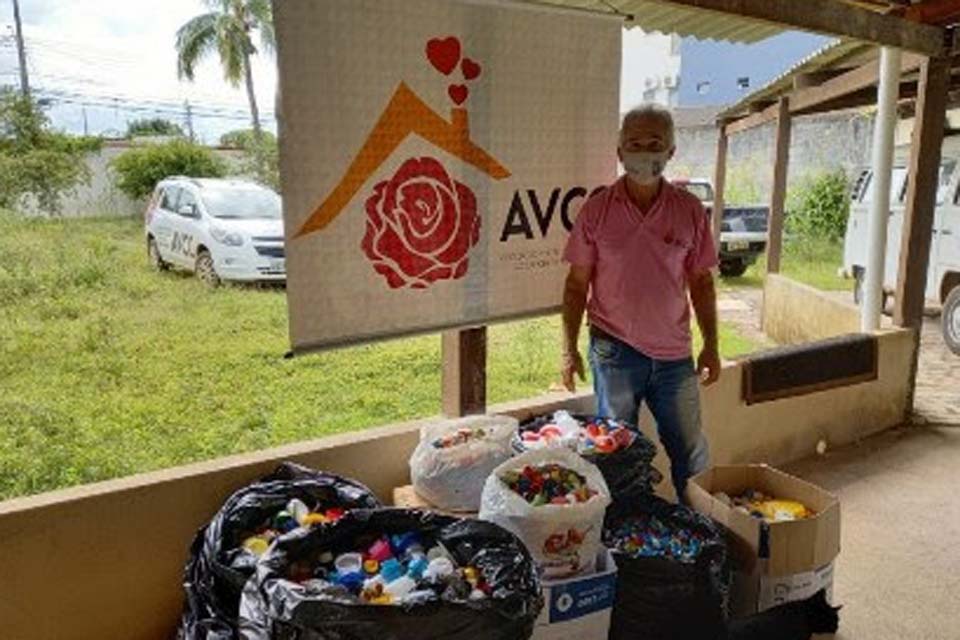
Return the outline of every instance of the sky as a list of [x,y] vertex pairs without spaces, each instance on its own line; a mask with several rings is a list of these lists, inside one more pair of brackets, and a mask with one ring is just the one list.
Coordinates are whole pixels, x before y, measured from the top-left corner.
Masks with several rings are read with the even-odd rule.
[[[249,127],[249,109],[244,86],[233,88],[224,81],[216,54],[199,66],[195,83],[177,79],[174,43],[178,27],[207,10],[202,0],[164,0],[160,3],[147,0],[20,0],[28,53],[28,65],[32,86],[38,96],[51,100],[48,113],[56,127],[77,134],[87,130],[90,134],[123,136],[129,119],[162,117],[187,127],[186,102],[190,102],[194,129],[199,140],[214,144],[225,131]],[[647,76],[676,75],[678,62],[662,44],[670,39],[660,35],[646,40],[636,32],[626,34],[621,92],[621,112],[643,97]],[[262,52],[254,58],[254,84],[265,128],[275,131],[274,102],[277,80],[274,53]],[[18,84],[16,49],[14,45],[12,0],[0,0],[0,86]],[[710,50],[710,63],[717,63],[731,45],[717,44]],[[751,61],[751,48],[740,44],[742,59]],[[785,50],[778,57],[784,69],[792,62]]]
[[[79,103],[87,104],[88,130],[92,133],[125,133],[127,119],[160,116],[185,124],[185,101],[190,101],[196,114],[194,123],[202,138],[211,143],[227,130],[249,127],[248,103],[244,87],[233,88],[224,82],[217,57],[212,55],[199,67],[195,82],[178,81],[174,43],[178,27],[207,10],[201,0],[165,0],[161,3],[144,0],[20,0],[26,38],[31,82],[38,95],[57,98],[49,113],[57,126],[72,132],[83,132],[83,114]],[[0,0],[0,85],[18,83],[16,51],[14,47],[12,0]],[[265,125],[272,130],[276,74],[274,54],[256,56],[253,78],[261,111],[266,114]]]

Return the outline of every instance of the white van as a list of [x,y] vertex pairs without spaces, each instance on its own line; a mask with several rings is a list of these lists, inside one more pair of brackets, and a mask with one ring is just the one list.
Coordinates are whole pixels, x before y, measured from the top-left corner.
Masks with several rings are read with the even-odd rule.
[[221,280],[244,281],[286,281],[283,221],[280,196],[270,189],[247,181],[223,179],[197,179],[185,177],[173,177],[160,181],[146,210],[145,229],[148,256],[151,264],[160,271],[174,266],[194,272],[203,281],[215,287]]
[[[942,328],[945,341],[954,353],[960,354],[960,170],[960,138],[946,138],[944,144],[926,287],[926,297],[929,304],[942,306]],[[872,199],[872,170],[866,169],[859,174],[852,192],[852,205],[845,236],[843,267],[844,276],[855,278],[854,299],[859,304],[862,299],[869,232],[868,223]],[[891,185],[890,200],[891,208],[888,230],[884,283],[884,299],[895,291],[899,264],[901,240],[908,178],[907,171],[909,148],[897,149]]]

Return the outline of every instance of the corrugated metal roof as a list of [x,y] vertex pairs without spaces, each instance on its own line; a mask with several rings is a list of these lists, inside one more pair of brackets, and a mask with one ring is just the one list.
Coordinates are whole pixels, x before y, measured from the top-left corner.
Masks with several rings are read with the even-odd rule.
[[668,34],[674,33],[709,40],[720,40],[744,43],[753,43],[783,32],[783,27],[742,17],[722,14],[653,0],[530,0],[535,3],[587,10],[603,13],[631,15],[633,19],[625,24],[628,28],[637,27],[649,32],[657,31]]

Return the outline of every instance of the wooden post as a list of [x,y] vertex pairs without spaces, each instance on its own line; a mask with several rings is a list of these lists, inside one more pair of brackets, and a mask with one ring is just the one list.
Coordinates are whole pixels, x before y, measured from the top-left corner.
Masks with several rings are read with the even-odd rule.
[[724,195],[725,191],[726,169],[729,137],[726,130],[726,123],[720,123],[718,130],[718,137],[714,179],[714,193],[712,217],[712,231],[715,244],[719,252],[720,244],[720,238],[725,199]]
[[473,414],[483,414],[486,410],[486,373],[487,351],[487,330],[485,326],[456,331],[447,331],[442,334],[442,408],[444,415],[451,417],[460,417]]
[[779,99],[776,123],[776,135],[774,147],[774,172],[769,217],[769,225],[767,255],[767,272],[772,273],[779,273],[781,264],[787,176],[788,169],[791,131],[791,117],[789,109],[789,99],[785,97]]
[[930,58],[922,64],[915,121],[912,135],[908,189],[903,224],[895,305],[894,322],[898,326],[918,329],[922,326],[928,268],[938,187],[948,88],[950,77],[950,60],[943,58]]

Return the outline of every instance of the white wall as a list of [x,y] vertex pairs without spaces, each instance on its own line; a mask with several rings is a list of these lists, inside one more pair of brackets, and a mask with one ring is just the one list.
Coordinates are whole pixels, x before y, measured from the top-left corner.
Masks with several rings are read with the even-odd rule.
[[641,103],[651,101],[670,106],[675,106],[679,95],[680,55],[680,38],[675,35],[665,35],[658,33],[646,33],[637,28],[623,31],[623,59],[621,75],[621,112],[625,112]]

